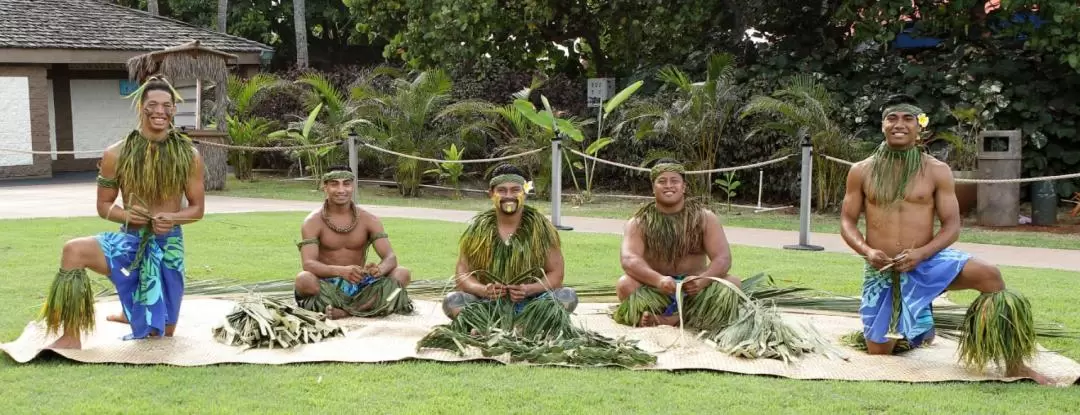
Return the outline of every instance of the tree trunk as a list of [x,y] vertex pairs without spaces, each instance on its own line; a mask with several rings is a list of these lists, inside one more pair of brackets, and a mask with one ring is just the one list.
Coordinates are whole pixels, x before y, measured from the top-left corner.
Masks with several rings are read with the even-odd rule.
[[148,0],[148,12],[154,15],[159,15],[159,7],[158,0]]
[[294,12],[294,21],[297,53],[296,60],[296,66],[301,69],[309,67],[307,37],[306,14],[305,0],[293,0]]
[[218,0],[217,23],[217,28],[219,32],[223,33],[227,33],[227,26],[228,4],[228,0]]

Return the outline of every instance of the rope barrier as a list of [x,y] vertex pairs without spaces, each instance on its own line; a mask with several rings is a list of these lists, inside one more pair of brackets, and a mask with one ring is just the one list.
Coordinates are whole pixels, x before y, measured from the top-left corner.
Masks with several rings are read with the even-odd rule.
[[44,151],[24,150],[16,149],[0,148],[0,152],[39,155],[59,155],[70,154],[74,155],[81,154],[101,154],[106,150],[90,150],[68,151]]
[[[700,174],[719,173],[742,170],[751,169],[777,163],[786,160],[794,155],[788,155],[777,158],[757,163],[747,165],[732,167],[704,170],[686,171],[685,174]],[[576,150],[567,148],[565,150],[587,159],[606,164],[641,172],[650,172],[651,169],[628,165],[591,156],[583,153]]]
[[507,160],[518,158],[537,153],[545,150],[545,148],[536,149],[512,155],[494,158],[463,160],[441,160],[428,158],[405,154],[382,148],[366,143],[358,143],[361,145],[372,149],[378,151],[402,157],[423,161],[438,163],[464,164],[471,163],[483,163]]
[[[1069,179],[1080,178],[1080,173],[1069,174],[1028,178],[1010,179],[970,179],[956,178],[953,182],[962,183],[1004,184],[1009,183],[1022,183],[1044,181],[1051,181]],[[826,155],[821,155],[828,160],[849,166],[853,165],[856,163]]]
[[196,140],[192,140],[192,143],[228,149],[244,151],[261,151],[265,152],[278,151],[303,150],[325,147],[337,146],[345,142],[345,140],[339,140],[332,142],[295,146],[278,146],[272,147],[250,146],[234,145],[219,143]]

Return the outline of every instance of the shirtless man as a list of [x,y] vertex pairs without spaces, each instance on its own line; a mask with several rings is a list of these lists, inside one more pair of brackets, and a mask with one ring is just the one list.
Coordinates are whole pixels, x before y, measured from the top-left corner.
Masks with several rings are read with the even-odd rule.
[[[301,229],[302,241],[299,245],[303,269],[296,277],[295,284],[296,301],[302,308],[325,313],[333,319],[346,317],[350,315],[366,317],[408,312],[413,309],[404,290],[411,280],[410,270],[400,266],[380,220],[370,213],[356,206],[353,201],[355,177],[347,167],[333,167],[323,177],[323,188],[326,194],[324,205],[306,216]],[[365,263],[368,247],[372,245],[382,261],[377,265]],[[380,302],[389,299],[397,289],[401,291],[394,298],[405,301]]]
[[[682,292],[690,299],[708,289],[721,289],[718,283],[706,277],[721,278],[739,287],[741,280],[728,274],[732,263],[730,248],[723,229],[716,215],[699,202],[686,200],[686,184],[683,177],[684,167],[674,160],[662,159],[655,164],[650,174],[655,200],[641,208],[626,224],[621,250],[621,264],[625,274],[618,279],[616,287],[622,312],[615,312],[616,322],[633,326],[678,325],[675,301],[676,281],[686,280]],[[646,306],[629,307],[630,303],[640,302],[641,296],[667,296],[666,308],[656,310]],[[686,313],[698,312],[709,304],[699,302],[687,306]],[[639,315],[628,315],[627,308],[648,309]]]
[[[1008,337],[990,338],[986,327],[1012,325],[999,311],[1007,308],[1006,303],[1027,305],[1027,300],[1018,294],[1007,290],[999,270],[986,262],[949,247],[958,238],[961,222],[951,169],[945,164],[921,152],[917,144],[919,134],[929,121],[912,97],[900,95],[888,99],[882,114],[882,131],[886,139],[872,156],[855,164],[849,172],[842,210],[842,236],[848,245],[866,259],[860,312],[864,326],[863,334],[869,354],[892,354],[901,340],[905,349],[930,343],[934,336],[931,302],[946,290],[976,289],[982,294],[968,311],[993,317],[962,330],[961,358],[980,369],[988,361],[1005,361],[1007,376],[1029,376],[1043,384],[1048,380],[1023,364],[1023,359],[1032,356],[994,355],[988,341],[1014,345],[1013,350],[1022,350],[1021,342],[1033,342],[1033,338]],[[1014,323],[1022,328],[1032,329],[1031,313],[1019,313],[1022,320]],[[857,221],[864,212],[866,216],[866,239],[860,232]],[[935,215],[941,224],[939,232],[934,234]],[[995,333],[1016,333],[1013,328]]]
[[[201,220],[204,212],[204,168],[202,159],[189,138],[171,127],[178,95],[164,78],[152,77],[134,94],[140,115],[138,128],[104,152],[97,181],[97,210],[101,218],[121,224],[120,231],[69,240],[63,247],[60,269],[53,282],[42,314],[49,332],[57,332],[62,325],[65,332],[50,348],[81,348],[81,332],[88,332],[94,328],[94,299],[85,268],[107,276],[116,288],[123,313],[107,317],[111,321],[129,324],[133,332],[124,339],[140,339],[152,336],[172,336],[177,322],[184,289],[184,243],[180,225]],[[121,192],[124,200],[124,208],[114,204]],[[188,206],[183,207],[181,201],[185,196]]]

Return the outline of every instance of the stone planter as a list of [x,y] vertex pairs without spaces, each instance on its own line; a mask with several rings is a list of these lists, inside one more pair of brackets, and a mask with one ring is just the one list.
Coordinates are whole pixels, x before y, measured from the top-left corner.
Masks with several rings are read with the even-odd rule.
[[[961,217],[965,217],[975,210],[978,202],[978,183],[955,183],[955,191],[959,207],[959,212]],[[977,179],[977,171],[953,171],[954,179]]]

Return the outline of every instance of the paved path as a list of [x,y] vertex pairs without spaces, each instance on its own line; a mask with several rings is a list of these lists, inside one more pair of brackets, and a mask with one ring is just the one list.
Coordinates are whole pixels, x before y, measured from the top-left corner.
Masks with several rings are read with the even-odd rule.
[[[55,217],[74,217],[97,216],[94,201],[96,188],[94,183],[83,180],[64,180],[59,182],[13,183],[0,183],[0,219]],[[1080,271],[1080,251],[1005,246],[965,243],[956,243],[953,247],[969,252],[994,264]],[[269,212],[278,211],[309,211],[318,205],[312,202],[215,196],[207,196],[207,213]],[[734,244],[778,249],[798,242],[798,232],[761,229],[726,227],[725,231],[730,242]],[[464,222],[473,216],[476,212],[408,207],[363,205],[364,208],[381,217],[409,218]],[[579,232],[622,234],[623,220],[564,216],[562,223]],[[825,251],[852,254],[838,234],[811,233],[810,243],[824,247]]]

